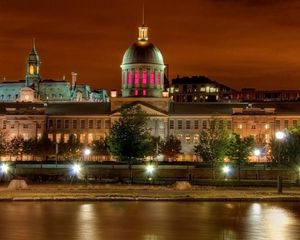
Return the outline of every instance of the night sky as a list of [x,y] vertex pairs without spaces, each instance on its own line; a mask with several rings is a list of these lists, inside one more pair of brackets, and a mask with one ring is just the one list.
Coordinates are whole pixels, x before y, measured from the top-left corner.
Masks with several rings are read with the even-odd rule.
[[[149,28],[149,38],[162,52],[165,61],[170,67],[170,77],[200,75],[204,75],[237,89],[244,87],[255,87],[259,89],[300,89],[300,1],[295,0],[153,0],[145,0],[145,23]],[[77,71],[79,83],[89,83],[93,88],[119,89],[121,84],[120,64],[125,50],[136,40],[138,32],[137,27],[142,23],[142,0],[25,0],[0,0],[0,78],[10,80],[24,79],[26,60],[32,46],[32,40],[35,36],[37,43],[37,49],[42,61],[41,71],[43,79],[48,78],[61,79],[64,74],[70,80],[70,72]]]

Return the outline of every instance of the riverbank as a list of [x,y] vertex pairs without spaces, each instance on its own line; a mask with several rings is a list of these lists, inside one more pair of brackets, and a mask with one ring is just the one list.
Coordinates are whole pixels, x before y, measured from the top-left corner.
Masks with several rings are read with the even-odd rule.
[[300,187],[285,188],[282,194],[277,194],[276,188],[252,187],[212,187],[194,186],[190,189],[186,190],[178,190],[171,186],[153,186],[145,185],[93,184],[36,184],[28,186],[28,189],[18,190],[11,190],[7,189],[7,185],[0,185],[0,201],[294,201],[300,201]]

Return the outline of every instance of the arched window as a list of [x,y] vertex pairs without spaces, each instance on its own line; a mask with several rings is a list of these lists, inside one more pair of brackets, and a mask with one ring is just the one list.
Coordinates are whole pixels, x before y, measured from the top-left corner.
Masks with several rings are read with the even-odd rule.
[[142,75],[142,84],[147,84],[147,71],[145,70],[143,70]]
[[137,71],[135,71],[134,82],[135,84],[139,84],[139,72]]
[[152,70],[150,73],[150,85],[154,85],[154,73]]
[[127,82],[130,86],[132,83],[132,75],[131,71],[128,71],[127,76]]
[[29,67],[29,72],[32,76],[34,73],[34,67],[35,66],[31,65]]

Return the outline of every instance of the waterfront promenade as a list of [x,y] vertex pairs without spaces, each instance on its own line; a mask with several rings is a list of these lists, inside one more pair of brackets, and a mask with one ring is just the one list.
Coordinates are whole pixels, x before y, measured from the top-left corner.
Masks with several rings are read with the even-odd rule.
[[54,200],[58,201],[62,200],[93,201],[111,201],[115,200],[136,201],[151,201],[155,200],[168,201],[180,201],[184,200],[189,201],[300,201],[300,187],[293,187],[285,188],[282,194],[277,194],[276,188],[272,187],[228,187],[194,186],[191,189],[181,190],[176,189],[173,185],[165,186],[139,185],[111,184],[37,184],[29,185],[28,189],[18,190],[8,190],[7,183],[0,185],[0,200],[5,201],[29,201],[33,200],[37,201]]

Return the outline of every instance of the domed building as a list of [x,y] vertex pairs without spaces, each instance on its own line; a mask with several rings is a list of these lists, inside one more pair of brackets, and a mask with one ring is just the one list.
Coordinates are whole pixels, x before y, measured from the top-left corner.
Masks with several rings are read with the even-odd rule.
[[139,28],[139,36],[136,42],[131,45],[125,52],[121,66],[122,72],[122,97],[162,97],[162,93],[164,89],[164,71],[165,67],[162,54],[158,48],[153,44],[149,41],[148,34],[148,27],[143,26]]

